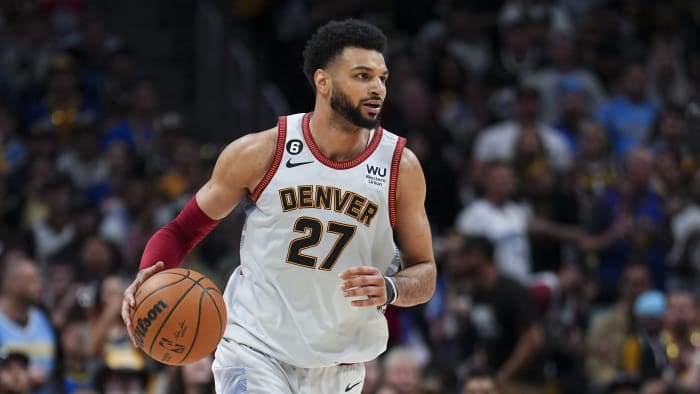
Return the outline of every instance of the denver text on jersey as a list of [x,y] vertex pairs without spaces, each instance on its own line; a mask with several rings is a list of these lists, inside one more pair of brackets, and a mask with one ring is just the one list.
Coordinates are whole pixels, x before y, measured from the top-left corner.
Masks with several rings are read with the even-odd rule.
[[302,185],[295,188],[288,188],[280,189],[279,193],[282,210],[285,212],[303,208],[312,208],[329,210],[333,210],[339,213],[343,213],[352,218],[369,227],[378,210],[378,204],[359,194],[351,191],[343,191],[337,187],[317,185]]

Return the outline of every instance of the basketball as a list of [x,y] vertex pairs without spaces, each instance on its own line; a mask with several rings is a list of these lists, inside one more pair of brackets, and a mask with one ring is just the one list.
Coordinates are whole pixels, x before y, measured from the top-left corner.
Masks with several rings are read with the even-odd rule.
[[159,272],[146,280],[134,295],[136,303],[131,315],[134,337],[143,351],[156,361],[170,365],[184,365],[198,361],[214,351],[224,332],[226,321],[226,309],[221,292],[212,281],[200,273],[190,269],[176,268]]

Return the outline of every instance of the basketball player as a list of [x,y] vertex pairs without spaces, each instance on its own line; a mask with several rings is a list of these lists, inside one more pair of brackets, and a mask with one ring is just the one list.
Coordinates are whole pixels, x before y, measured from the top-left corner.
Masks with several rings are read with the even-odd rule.
[[[138,286],[159,270],[178,266],[185,255],[245,198],[255,204],[248,212],[241,249],[241,264],[233,273],[224,292],[229,317],[226,332],[217,349],[213,367],[217,393],[361,393],[364,375],[363,362],[374,359],[386,349],[388,331],[382,308],[389,304],[406,307],[426,302],[434,292],[436,272],[429,225],[424,208],[425,180],[416,155],[404,148],[405,140],[378,126],[389,73],[383,55],[387,37],[374,26],[354,19],[325,24],[311,37],[304,51],[304,70],[316,93],[314,112],[280,117],[276,127],[234,140],[219,156],[211,178],[173,221],[155,233],[146,246],[137,277],[126,291],[121,315],[131,333],[130,312]],[[386,275],[397,258],[396,244],[400,246],[403,269],[391,277]]]

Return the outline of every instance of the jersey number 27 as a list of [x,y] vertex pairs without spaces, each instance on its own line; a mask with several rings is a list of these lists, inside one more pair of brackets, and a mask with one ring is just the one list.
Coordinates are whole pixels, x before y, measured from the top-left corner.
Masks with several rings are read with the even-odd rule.
[[[290,243],[286,262],[292,264],[308,268],[315,269],[317,264],[317,257],[302,253],[303,250],[318,245],[322,238],[324,231],[324,224],[318,219],[304,216],[297,219],[293,227],[294,232],[303,233],[303,236],[293,239]],[[355,234],[356,230],[356,226],[332,221],[329,221],[325,232],[337,235],[337,239],[333,246],[320,265],[319,269],[324,270],[331,270],[345,247]]]

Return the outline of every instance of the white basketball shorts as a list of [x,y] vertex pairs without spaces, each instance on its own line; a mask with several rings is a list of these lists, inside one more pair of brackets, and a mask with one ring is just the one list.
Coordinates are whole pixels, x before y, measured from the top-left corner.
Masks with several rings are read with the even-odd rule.
[[224,337],[217,348],[214,362],[212,367],[217,394],[287,394],[359,394],[362,390],[365,370],[363,363],[317,368],[301,368],[285,363],[245,345],[240,344]]

